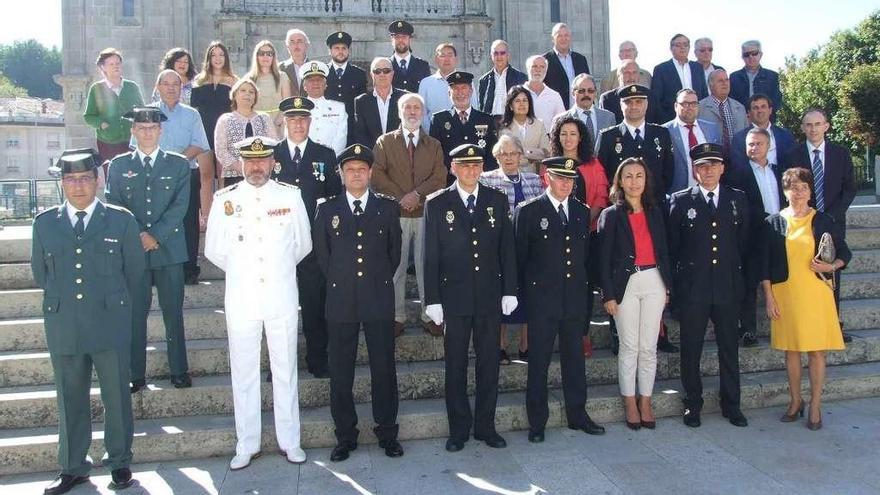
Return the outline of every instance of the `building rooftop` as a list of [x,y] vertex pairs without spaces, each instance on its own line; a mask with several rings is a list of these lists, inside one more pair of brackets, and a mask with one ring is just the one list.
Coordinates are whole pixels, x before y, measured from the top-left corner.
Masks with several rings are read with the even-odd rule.
[[64,102],[55,100],[27,97],[17,97],[15,98],[0,98],[0,123],[8,123],[61,125],[64,123]]

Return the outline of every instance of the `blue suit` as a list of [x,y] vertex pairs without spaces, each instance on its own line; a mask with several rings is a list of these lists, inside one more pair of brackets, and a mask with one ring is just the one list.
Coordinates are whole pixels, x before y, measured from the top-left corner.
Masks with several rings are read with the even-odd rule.
[[[648,120],[654,122],[666,122],[675,118],[674,105],[677,92],[682,89],[682,85],[674,61],[671,59],[656,66],[653,71],[651,91],[653,98],[650,103],[656,107],[653,111],[649,108],[649,113],[655,118]],[[703,99],[709,95],[708,89],[702,67],[698,62],[688,61],[691,73],[692,86],[699,99]]]
[[[785,162],[786,157],[792,149],[796,146],[796,142],[791,132],[785,129],[772,124],[768,130],[773,134],[776,147],[776,164],[779,170],[783,170],[788,167]],[[734,134],[731,140],[731,169],[738,170],[747,166],[749,161],[746,152],[746,146],[745,144],[746,136],[751,127],[749,127]],[[728,175],[726,171],[725,176]]]
[[[779,77],[777,72],[759,66],[758,72],[754,80],[754,89],[753,94],[763,94],[769,97],[772,103],[773,109],[771,119],[775,120],[776,113],[781,107],[783,102],[779,84]],[[750,97],[748,76],[745,68],[730,73],[730,97],[742,103],[744,107],[749,108],[748,102]]]
[[[674,153],[674,169],[673,178],[667,188],[667,193],[671,194],[689,187],[689,148],[688,143],[683,140],[680,131],[679,119],[673,119],[663,124],[663,127],[668,129],[672,142],[672,146]],[[717,125],[712,122],[701,119],[697,119],[696,124],[702,132],[707,142],[721,144],[721,132]]]

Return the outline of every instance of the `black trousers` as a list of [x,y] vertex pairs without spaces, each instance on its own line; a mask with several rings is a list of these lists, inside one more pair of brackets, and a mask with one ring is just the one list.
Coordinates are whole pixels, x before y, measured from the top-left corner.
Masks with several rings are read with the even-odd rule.
[[198,265],[198,247],[200,235],[199,228],[200,193],[201,185],[199,168],[191,169],[190,195],[188,208],[183,221],[184,227],[188,259],[184,264],[184,277],[198,276],[200,269]]
[[529,354],[526,399],[527,414],[531,432],[543,432],[549,417],[548,398],[548,370],[552,355],[554,343],[558,334],[562,377],[563,393],[568,426],[575,428],[583,426],[586,422],[585,407],[587,392],[584,358],[582,348],[583,329],[586,321],[580,318],[561,319],[534,317],[530,313],[528,338]]
[[679,306],[681,360],[680,371],[683,387],[685,392],[684,403],[687,408],[700,410],[703,404],[700,364],[707,325],[710,318],[713,322],[718,352],[720,383],[720,399],[722,411],[740,408],[740,378],[739,374],[737,318],[739,314],[739,302],[723,304],[712,304],[690,303],[681,301]]
[[297,277],[299,296],[299,302],[302,313],[302,327],[306,342],[306,358],[307,368],[310,373],[314,373],[326,369],[328,362],[328,342],[327,323],[325,317],[326,283],[314,254],[310,254],[297,265]]
[[[387,320],[363,322],[363,328],[368,352],[371,380],[371,399],[373,419],[377,425],[373,431],[381,442],[397,439],[399,427],[397,423],[398,405],[398,390],[394,351],[393,318]],[[328,322],[331,411],[335,426],[335,434],[338,441],[356,442],[359,434],[357,427],[358,420],[353,395],[354,370],[358,346],[358,335],[361,323]]]
[[[469,439],[472,424],[474,435],[487,436],[495,432],[495,413],[498,391],[499,363],[498,343],[500,328],[500,314],[488,316],[446,316],[444,345],[445,355],[445,397],[449,427],[449,439],[465,442]],[[473,347],[476,355],[475,372],[475,406],[472,414],[467,392],[468,347],[471,340],[473,334]]]

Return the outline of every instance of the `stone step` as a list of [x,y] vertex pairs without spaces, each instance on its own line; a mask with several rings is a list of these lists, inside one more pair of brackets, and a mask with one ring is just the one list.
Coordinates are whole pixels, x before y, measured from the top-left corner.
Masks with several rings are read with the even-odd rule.
[[[205,415],[136,420],[133,448],[134,460],[139,463],[223,456],[231,456],[234,452],[235,441],[234,420],[231,415]],[[57,427],[52,427],[0,430],[0,475],[57,470]],[[408,440],[446,437],[448,433],[444,401],[440,399],[401,400],[398,419],[400,427],[399,437],[404,443]],[[880,362],[854,365],[829,367],[823,399],[829,401],[880,396]],[[787,378],[784,370],[742,374],[741,383],[743,409],[783,406],[789,401]],[[335,444],[334,428],[328,407],[304,409],[301,416],[302,446],[306,448],[328,448]],[[618,388],[614,385],[590,387],[587,409],[593,419],[600,423],[616,422],[624,420]],[[523,392],[499,393],[495,427],[500,432],[520,431],[528,428]],[[655,415],[661,419],[682,414],[681,385],[677,379],[656,382],[653,406]],[[549,397],[550,413],[547,428],[564,427],[563,397],[560,390],[550,390]],[[371,431],[370,405],[366,403],[358,406],[361,433],[359,443],[376,443]],[[262,451],[267,454],[277,451],[271,412],[263,415]],[[719,410],[717,377],[704,380],[705,413]],[[97,460],[103,456],[103,431],[100,422],[93,425],[91,457]],[[809,382],[805,380],[802,387],[804,393],[809,394]],[[664,422],[678,419],[660,420],[660,429]]]
[[840,296],[842,300],[875,298],[880,298],[880,273],[847,273],[844,271],[842,275],[841,286],[841,294]]
[[880,249],[880,228],[876,227],[861,227],[857,228],[848,228],[846,232],[846,241],[848,246],[851,250],[858,249]]
[[[195,378],[193,388],[182,390],[174,389],[168,380],[151,381],[145,391],[133,396],[133,412],[137,419],[151,419],[174,416],[232,414],[232,392],[228,373]],[[54,387],[49,385],[11,387],[0,389],[0,428],[18,428],[57,425],[57,410]],[[400,401],[444,398],[444,364],[441,360],[399,363],[397,367],[398,386]],[[846,350],[827,353],[829,366],[848,365],[880,361],[880,330],[860,331]],[[767,341],[757,347],[740,349],[741,372],[748,373],[785,369],[784,357],[781,352],[770,349]],[[588,383],[592,386],[615,384],[618,378],[618,359],[608,351],[597,351],[592,359],[586,360]],[[304,371],[299,372],[299,395],[301,408],[329,406],[329,379],[316,379]],[[499,390],[503,392],[525,391],[528,367],[523,362],[500,367]],[[371,381],[368,366],[363,364],[355,369],[354,396],[356,403],[370,402]],[[680,361],[679,354],[658,354],[657,380],[679,378]],[[703,375],[712,376],[718,373],[717,351],[713,344],[705,346],[701,366]],[[548,382],[551,388],[561,388],[561,372],[558,360],[555,355],[548,372]],[[96,382],[91,392],[92,412],[97,421],[103,413]],[[272,411],[271,384],[262,382],[263,411]],[[469,369],[469,394],[473,393],[473,361]]]
[[880,228],[880,205],[875,204],[869,205],[853,205],[847,210],[846,221],[848,230],[851,228]]
[[880,249],[868,249],[864,250],[852,250],[852,258],[844,273],[874,273],[880,276],[880,253]]

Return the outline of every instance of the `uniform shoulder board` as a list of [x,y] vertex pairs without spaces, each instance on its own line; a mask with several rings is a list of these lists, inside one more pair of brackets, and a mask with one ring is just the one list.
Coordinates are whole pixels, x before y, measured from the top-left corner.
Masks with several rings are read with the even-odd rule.
[[490,190],[497,192],[506,196],[506,194],[503,189],[502,189],[498,186],[492,185],[488,185],[481,183],[480,185]]
[[130,210],[126,208],[121,206],[108,203],[103,203],[103,204],[108,210],[122,212],[120,213],[124,213],[127,215],[133,215]]
[[518,206],[523,207],[527,205],[531,204],[539,200],[544,195],[542,194],[524,201],[525,202],[521,202]]
[[166,157],[173,157],[178,158],[189,164],[189,160],[182,154],[176,152],[168,151],[162,151],[165,153]]
[[434,198],[447,191],[447,188],[441,188],[427,195],[425,199],[426,202]]
[[57,205],[52,207],[51,207],[39,213],[35,216],[35,220],[45,215],[55,214],[59,213],[63,205]]
[[300,189],[298,188],[300,187],[284,182],[275,180],[276,183],[282,186],[296,190]]
[[382,199],[396,202],[398,200],[392,196],[382,193],[373,192],[373,195],[377,197],[378,198]]
[[586,208],[589,208],[589,206],[581,200],[580,199],[570,195],[569,200],[581,205]]
[[234,190],[238,187],[238,183],[222,188],[214,193],[214,197],[219,197],[224,195]]
[[130,158],[136,154],[136,152],[132,150],[127,152],[118,154],[115,156],[110,160],[111,164],[116,161],[121,159]]

